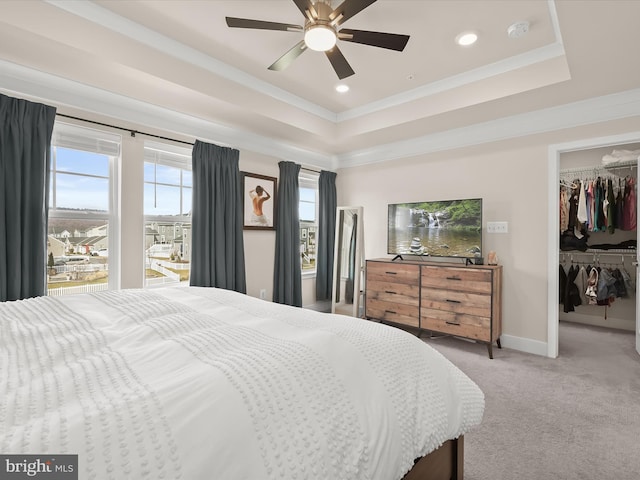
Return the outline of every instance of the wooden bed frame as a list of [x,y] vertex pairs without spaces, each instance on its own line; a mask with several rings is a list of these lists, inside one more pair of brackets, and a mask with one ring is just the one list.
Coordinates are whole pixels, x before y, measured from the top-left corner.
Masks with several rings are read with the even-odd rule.
[[427,455],[416,460],[414,466],[403,478],[403,480],[463,480],[464,440],[462,435],[458,439],[450,440],[444,443],[441,447]]

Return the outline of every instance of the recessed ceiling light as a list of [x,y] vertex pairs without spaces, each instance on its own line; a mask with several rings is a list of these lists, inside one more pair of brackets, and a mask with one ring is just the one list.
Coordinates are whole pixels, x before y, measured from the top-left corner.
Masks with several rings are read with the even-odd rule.
[[468,46],[473,44],[477,41],[478,37],[476,33],[472,32],[464,32],[457,35],[455,40],[458,45],[464,46]]
[[340,84],[335,87],[335,88],[337,92],[342,93],[349,91],[349,86],[345,84]]

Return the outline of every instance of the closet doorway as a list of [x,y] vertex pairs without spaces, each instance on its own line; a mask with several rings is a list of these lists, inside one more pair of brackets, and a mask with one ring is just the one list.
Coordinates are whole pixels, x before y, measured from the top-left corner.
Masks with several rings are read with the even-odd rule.
[[637,248],[637,222],[638,202],[636,186],[640,151],[640,133],[621,137],[597,139],[566,145],[550,147],[550,178],[556,173],[555,179],[550,179],[551,205],[557,210],[550,220],[550,262],[549,267],[550,277],[549,314],[548,357],[556,357],[562,340],[559,336],[559,321],[624,330],[635,332],[635,347],[640,355],[640,312],[637,287],[640,283]]

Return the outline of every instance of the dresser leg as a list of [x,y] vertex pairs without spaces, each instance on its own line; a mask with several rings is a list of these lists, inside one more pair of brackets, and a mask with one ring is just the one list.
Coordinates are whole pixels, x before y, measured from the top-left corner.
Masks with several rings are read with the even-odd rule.
[[501,344],[499,336],[496,340],[496,341],[498,348],[500,348],[501,350],[501,347],[502,349]]
[[492,343],[490,342],[488,343],[487,344],[488,352],[490,360],[491,359],[493,359]]

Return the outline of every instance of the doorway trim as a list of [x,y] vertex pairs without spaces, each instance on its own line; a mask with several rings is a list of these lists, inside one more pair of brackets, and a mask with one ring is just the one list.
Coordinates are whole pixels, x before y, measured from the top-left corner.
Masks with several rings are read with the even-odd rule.
[[640,143],[640,132],[631,132],[625,134],[585,139],[564,143],[550,145],[548,149],[548,199],[549,211],[548,220],[548,242],[547,246],[548,252],[548,312],[547,357],[554,358],[558,357],[559,343],[559,277],[558,272],[559,258],[559,237],[558,233],[559,217],[559,211],[558,207],[559,193],[558,189],[560,166],[560,157],[562,153],[632,143]]

